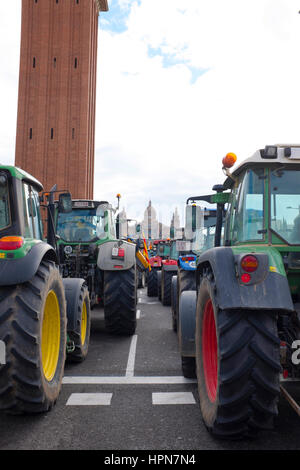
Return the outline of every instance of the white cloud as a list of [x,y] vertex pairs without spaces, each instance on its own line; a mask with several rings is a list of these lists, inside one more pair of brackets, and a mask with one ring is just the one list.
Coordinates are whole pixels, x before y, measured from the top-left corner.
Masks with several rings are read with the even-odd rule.
[[[143,0],[134,3],[127,22],[128,30],[120,34],[100,30],[98,99],[97,106],[97,171],[101,174],[101,148],[115,144],[123,148],[126,161],[135,161],[138,183],[134,183],[132,169],[123,171],[123,185],[129,205],[134,206],[137,188],[144,187],[139,196],[147,202],[149,192],[156,207],[171,203],[166,194],[172,194],[174,204],[184,204],[185,198],[192,194],[210,191],[213,184],[224,180],[220,162],[225,153],[235,151],[240,161],[266,144],[281,142],[298,142],[298,117],[299,100],[298,85],[300,76],[298,53],[300,24],[299,6],[295,0],[254,0],[248,3],[237,0],[189,0],[185,2],[178,0]],[[210,69],[192,84],[190,66]],[[177,58],[178,64],[166,67],[165,54]],[[117,156],[120,163],[124,156],[120,151]],[[149,57],[149,48],[157,54]],[[131,176],[126,185],[127,173]]]
[[[123,32],[115,33],[107,29],[113,10],[100,14],[103,25],[99,32],[96,136],[95,197],[114,201],[116,192],[121,192],[130,217],[138,217],[150,199],[163,219],[175,205],[183,205],[188,196],[210,191],[213,184],[224,180],[220,162],[227,151],[236,151],[239,161],[266,144],[299,141],[299,127],[298,123],[300,67],[298,57],[300,27],[299,2],[295,0],[255,0],[249,1],[225,0],[118,0],[123,15],[129,10],[129,17],[122,16]],[[0,4],[0,97],[1,109],[0,136],[1,142],[0,161],[14,163],[19,63],[21,7],[21,0],[11,0]],[[208,70],[196,79],[192,72],[196,69]]]

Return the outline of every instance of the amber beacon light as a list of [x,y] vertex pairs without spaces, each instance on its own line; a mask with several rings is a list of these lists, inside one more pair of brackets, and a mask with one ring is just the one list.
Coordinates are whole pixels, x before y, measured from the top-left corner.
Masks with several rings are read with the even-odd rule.
[[224,168],[231,168],[235,163],[237,159],[237,156],[233,153],[227,153],[225,157],[223,158],[222,163]]

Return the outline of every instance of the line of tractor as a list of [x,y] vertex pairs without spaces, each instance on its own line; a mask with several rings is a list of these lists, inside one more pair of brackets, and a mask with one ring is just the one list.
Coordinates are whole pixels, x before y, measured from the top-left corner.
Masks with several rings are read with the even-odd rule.
[[271,430],[277,413],[280,393],[300,415],[300,408],[285,387],[285,382],[300,380],[299,358],[300,318],[300,190],[299,182],[300,145],[273,145],[256,151],[254,155],[232,168],[236,162],[236,154],[228,153],[221,163],[226,178],[223,184],[213,186],[213,193],[189,197],[186,202],[186,220],[183,240],[157,243],[157,255],[151,259],[152,271],[148,276],[157,279],[157,288],[148,281],[148,295],[157,295],[164,305],[170,305],[173,330],[177,335],[183,375],[187,378],[197,378],[201,414],[207,430],[215,436],[224,439],[256,438],[260,430]]
[[[227,439],[239,439],[256,436],[261,429],[271,429],[278,410],[280,391],[299,414],[300,409],[284,386],[284,381],[300,380],[300,368],[296,353],[300,342],[300,145],[273,145],[256,151],[254,155],[235,166],[236,156],[230,152],[221,162],[226,181],[213,187],[213,193],[188,197],[185,206],[185,228],[181,239],[146,240],[138,234],[136,239],[119,236],[118,208],[106,201],[74,200],[68,191],[60,191],[55,187],[46,194],[40,182],[21,169],[11,166],[0,166],[0,342],[5,345],[5,363],[0,363],[0,409],[10,413],[38,413],[50,410],[58,399],[63,378],[65,361],[83,362],[88,353],[91,324],[91,309],[103,306],[106,332],[115,335],[133,335],[136,329],[137,287],[146,287],[148,297],[158,297],[164,306],[170,306],[172,327],[177,335],[183,376],[197,379],[201,413],[206,427],[214,436]],[[41,208],[47,212],[47,234],[42,225]]]

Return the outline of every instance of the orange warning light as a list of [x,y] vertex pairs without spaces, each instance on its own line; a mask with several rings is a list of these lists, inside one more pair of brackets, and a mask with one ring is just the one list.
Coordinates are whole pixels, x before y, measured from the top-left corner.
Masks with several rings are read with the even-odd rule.
[[237,156],[233,153],[229,153],[223,158],[222,163],[224,168],[231,168],[235,163],[237,159]]

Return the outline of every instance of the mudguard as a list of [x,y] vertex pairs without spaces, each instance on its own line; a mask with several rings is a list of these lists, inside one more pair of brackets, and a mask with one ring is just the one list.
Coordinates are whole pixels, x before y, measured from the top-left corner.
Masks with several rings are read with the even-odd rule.
[[74,331],[76,328],[76,319],[77,321],[76,311],[78,304],[78,299],[80,295],[82,286],[85,283],[85,279],[75,278],[63,278],[63,282],[65,290],[65,294],[67,305],[67,331]]
[[[136,263],[136,248],[135,244],[122,240],[115,241],[109,241],[105,242],[99,246],[98,256],[97,261],[97,265],[100,270],[107,271],[117,271],[127,270],[133,267]],[[124,249],[124,259],[116,259],[112,258],[112,252],[113,248],[120,248]]]
[[[253,278],[253,282],[246,284],[241,282],[240,277],[240,264],[241,254],[234,254],[232,247],[216,247],[206,251],[200,255],[197,263],[196,282],[198,287],[202,274],[208,267],[212,270],[216,287],[215,298],[217,306],[222,309],[262,309],[294,311],[294,308],[287,279],[284,275],[279,273],[277,269],[272,266],[268,254],[268,250],[264,253],[255,253],[261,267]],[[245,247],[244,255],[251,254],[251,247],[247,253],[247,247]]]
[[0,259],[0,286],[5,286],[19,284],[29,281],[36,273],[43,259],[51,260],[57,263],[57,256],[52,246],[41,241],[33,246],[24,257],[15,259]]
[[179,301],[178,326],[178,330],[179,348],[181,356],[190,357],[195,357],[195,325],[196,309],[197,295],[196,291],[185,291],[181,293]]

